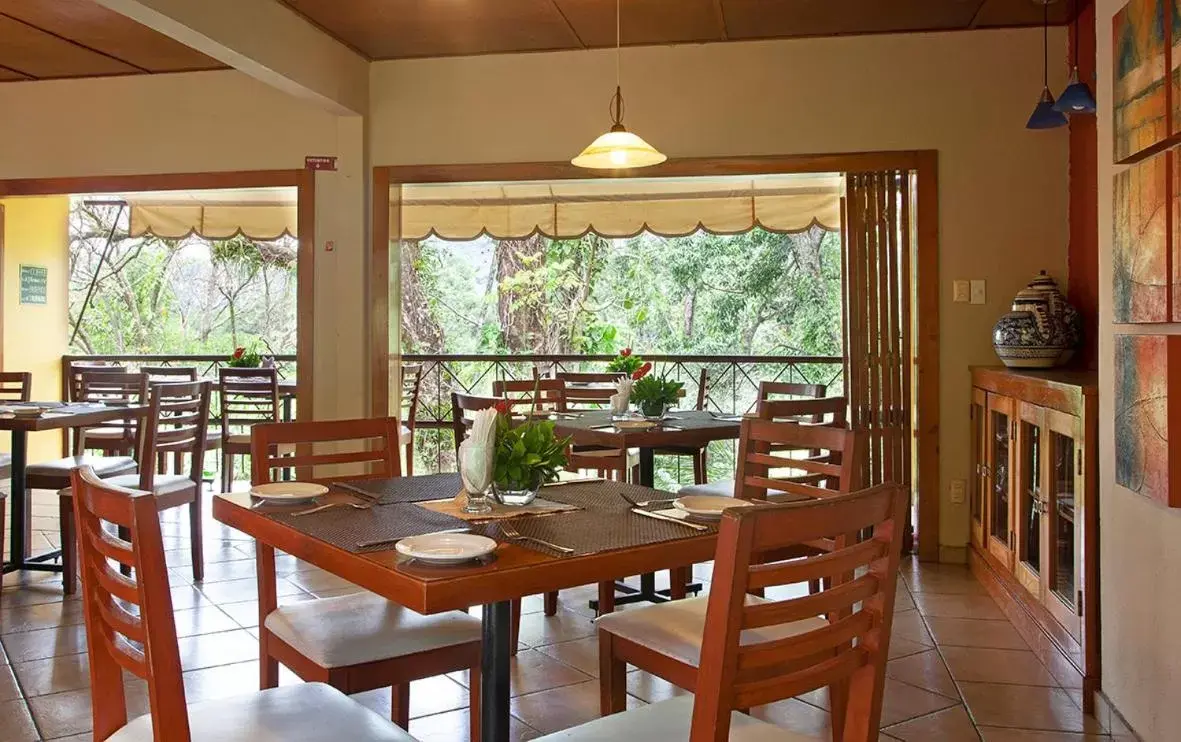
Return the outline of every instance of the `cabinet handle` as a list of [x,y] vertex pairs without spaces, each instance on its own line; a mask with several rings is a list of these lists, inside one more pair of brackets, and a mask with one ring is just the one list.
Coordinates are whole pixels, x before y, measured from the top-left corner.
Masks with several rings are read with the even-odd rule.
[[1080,447],[1077,452],[1077,470],[1076,474],[1079,476],[1083,476],[1083,451]]
[[1077,593],[1077,598],[1076,602],[1077,614],[1081,618],[1083,615],[1083,593],[1080,589]]

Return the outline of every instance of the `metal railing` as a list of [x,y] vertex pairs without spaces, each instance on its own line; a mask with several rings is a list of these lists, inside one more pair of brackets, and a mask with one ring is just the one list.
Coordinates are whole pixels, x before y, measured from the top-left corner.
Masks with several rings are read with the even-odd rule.
[[[455,470],[450,396],[452,392],[489,396],[495,381],[532,379],[536,368],[544,377],[556,371],[603,371],[613,355],[546,355],[406,354],[401,357],[404,364],[421,364],[423,368],[416,418],[416,472]],[[786,381],[828,385],[829,395],[843,395],[843,359],[838,356],[725,356],[708,355],[644,354],[643,359],[654,364],[653,373],[665,374],[685,383],[685,406],[696,405],[700,373],[703,368],[707,371],[706,408],[719,412],[743,414],[752,411],[757,403],[759,382],[764,381]],[[710,445],[711,479],[715,471],[733,473],[734,442],[721,441]],[[657,474],[666,486],[683,478],[684,472],[678,459],[674,471],[657,461]]]
[[[195,367],[200,378],[216,379],[217,369],[228,364],[229,355],[198,354],[96,354],[94,355],[62,355],[63,378],[67,368],[74,362],[93,363],[117,363],[126,364],[131,370],[146,366]],[[295,378],[296,358],[295,354],[281,354],[273,356],[280,379]]]

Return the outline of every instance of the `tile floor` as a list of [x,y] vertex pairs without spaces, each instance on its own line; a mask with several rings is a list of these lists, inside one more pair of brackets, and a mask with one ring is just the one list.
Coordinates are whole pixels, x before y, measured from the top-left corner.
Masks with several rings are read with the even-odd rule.
[[[1096,719],[1082,714],[1080,681],[1061,659],[1039,660],[965,567],[906,562],[899,588],[882,721],[883,739],[907,742],[1081,742],[1087,740],[1132,740],[1131,735],[1111,734]],[[91,740],[87,661],[82,613],[77,599],[63,600],[59,575],[31,574],[5,576],[0,602],[0,741]],[[191,584],[185,515],[178,509],[165,514],[164,530],[187,694],[191,703],[250,691],[257,685],[257,624],[252,540],[211,520],[206,523],[206,579],[200,586]],[[545,618],[539,598],[527,599],[513,678],[513,734],[519,741],[578,724],[598,715],[596,643],[587,600],[595,590],[585,587],[562,592],[559,614]],[[467,741],[467,676],[456,674],[413,684],[411,733],[424,742]],[[346,593],[354,588],[340,579],[287,556],[279,559],[281,601],[302,601]],[[828,739],[825,693],[817,692],[755,710],[756,715],[801,732]],[[45,550],[57,545],[56,494],[37,492],[34,498],[34,549]],[[637,669],[628,675],[629,703],[638,706],[683,692]],[[146,712],[146,691],[140,681],[127,681],[132,714]],[[384,714],[390,710],[387,691],[360,694],[363,703]],[[700,565],[696,577],[708,581],[708,565]],[[287,673],[283,682],[299,682]]]

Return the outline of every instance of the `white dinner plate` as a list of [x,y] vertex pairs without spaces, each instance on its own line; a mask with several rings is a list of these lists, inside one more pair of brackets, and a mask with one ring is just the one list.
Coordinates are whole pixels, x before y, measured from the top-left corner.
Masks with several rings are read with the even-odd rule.
[[19,418],[27,418],[38,417],[49,408],[37,405],[21,404],[3,408],[4,412],[10,413]]
[[495,551],[497,544],[492,538],[468,533],[435,533],[404,538],[396,542],[395,550],[402,555],[428,563],[443,564],[455,564],[478,559]]
[[717,519],[721,517],[724,510],[737,507],[749,507],[754,504],[748,501],[731,497],[706,495],[693,495],[679,498],[673,502],[674,507],[698,518]]
[[327,493],[329,489],[323,485],[311,483],[291,482],[274,482],[269,484],[256,485],[251,488],[250,494],[259,499],[276,502],[296,502],[307,501]]
[[654,427],[658,424],[653,421],[641,419],[627,419],[625,420],[618,420],[613,422],[614,427],[621,430],[628,429],[646,429]]

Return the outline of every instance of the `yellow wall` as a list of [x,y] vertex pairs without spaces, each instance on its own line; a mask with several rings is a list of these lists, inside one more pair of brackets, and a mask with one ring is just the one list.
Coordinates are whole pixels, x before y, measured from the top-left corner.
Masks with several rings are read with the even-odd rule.
[[[1018,290],[1042,268],[1065,282],[1067,229],[1067,142],[1065,130],[1030,133],[1023,126],[1041,89],[1042,31],[1031,29],[637,48],[623,51],[623,82],[628,126],[672,157],[848,152],[875,150],[938,149],[940,165],[941,488],[945,493],[952,478],[968,478],[969,364],[996,364],[990,341],[990,330]],[[615,82],[612,52],[593,51],[383,62],[371,66],[371,148],[375,165],[568,160],[608,126],[607,104]],[[943,500],[941,536],[946,558],[962,558],[968,535],[968,509]],[[982,306],[951,303],[951,281],[961,278],[987,279],[988,303]],[[1063,49],[1065,36],[1060,29],[1051,32],[1052,48]],[[1055,65],[1054,89],[1063,83]]]
[[[1177,703],[1181,666],[1181,634],[1177,630],[1176,617],[1181,614],[1181,579],[1177,578],[1181,557],[1181,510],[1164,508],[1115,484],[1114,379],[1113,337],[1115,333],[1181,334],[1181,325],[1113,325],[1112,274],[1113,177],[1123,167],[1112,165],[1112,15],[1125,5],[1124,0],[1101,0],[1097,4],[1098,82],[1098,180],[1100,287],[1100,564],[1103,691],[1146,742],[1171,742],[1181,735],[1181,704]],[[1170,440],[1170,448],[1181,444]]]
[[[61,357],[68,349],[68,196],[13,198],[0,200],[4,210],[3,269],[3,363],[5,371],[30,371],[33,375],[32,397],[38,400],[56,400],[61,398]],[[48,270],[47,303],[43,305],[19,304],[19,268],[21,264],[45,266]],[[29,461],[60,457],[61,435],[52,431],[30,435]],[[10,443],[3,435],[5,451]]]

